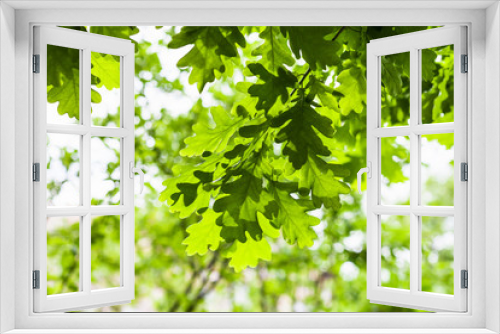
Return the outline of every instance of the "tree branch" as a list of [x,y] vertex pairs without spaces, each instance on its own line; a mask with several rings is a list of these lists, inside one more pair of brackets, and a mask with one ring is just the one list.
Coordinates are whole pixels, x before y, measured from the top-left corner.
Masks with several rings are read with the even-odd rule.
[[218,260],[219,256],[219,252],[216,252],[210,262],[207,266],[207,271],[201,283],[201,285],[195,297],[192,301],[187,307],[185,312],[193,312],[197,305],[202,301],[206,294],[214,289],[219,280],[213,282],[209,282],[210,276],[214,270]]
[[[307,71],[306,71],[301,79],[298,84],[298,86],[300,86],[302,85],[304,81],[310,73],[311,71],[311,67],[309,67]],[[342,32],[344,29],[345,31],[346,26],[343,26],[337,33],[334,37],[333,36],[332,42],[335,41]],[[297,90],[297,88],[294,88],[290,94],[292,97]]]
[[[187,284],[182,296],[186,296],[189,295],[198,276],[200,276],[203,271],[203,268],[201,267],[197,269],[195,267],[194,262],[191,258],[191,266],[193,269],[193,274],[191,275],[190,282]],[[177,299],[167,312],[176,312],[179,307],[181,306],[181,298],[177,298]]]

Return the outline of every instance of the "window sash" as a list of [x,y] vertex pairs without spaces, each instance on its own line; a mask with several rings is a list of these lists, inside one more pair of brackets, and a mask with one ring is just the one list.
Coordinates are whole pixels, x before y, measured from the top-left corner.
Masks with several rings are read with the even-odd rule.
[[[134,94],[133,90],[134,62],[134,46],[130,41],[66,29],[40,26],[35,28],[34,43],[34,53],[40,55],[40,73],[34,74],[34,162],[40,162],[40,182],[34,183],[34,270],[40,270],[40,288],[34,290],[34,311],[39,312],[79,310],[107,305],[128,303],[134,296],[134,183],[128,174],[129,162],[134,161]],[[81,124],[71,125],[47,124],[46,110],[47,106],[47,45],[53,45],[80,50],[80,112]],[[79,216],[80,243],[79,248],[80,267],[79,274],[79,292],[47,295],[47,238],[46,217]],[[51,133],[77,135],[81,136],[79,153],[80,157],[80,206],[70,207],[47,207],[46,192],[47,183],[46,174],[46,136]],[[117,128],[92,127],[90,110],[91,68],[90,56],[92,51],[121,56],[121,74],[121,126]],[[120,287],[95,290],[91,290],[91,221],[93,215],[120,215]],[[91,206],[90,145],[92,136],[107,137],[118,137],[121,143],[120,162],[120,194],[121,198],[120,205],[112,206]]]
[[[375,40],[370,42],[367,47],[367,160],[372,166],[372,176],[367,183],[368,198],[367,219],[367,296],[370,302],[425,310],[456,311],[463,312],[467,310],[467,289],[461,289],[460,271],[467,268],[467,183],[460,180],[460,162],[467,162],[467,127],[466,123],[467,89],[466,84],[467,76],[460,71],[461,54],[467,54],[465,39],[466,33],[465,27],[456,26],[434,29]],[[419,219],[419,215],[426,216],[434,215],[443,217],[454,216],[454,295],[447,295],[419,291],[421,283],[421,237]],[[454,45],[454,123],[420,124],[421,84],[420,66],[421,62],[420,50],[439,46]],[[420,134],[454,133],[454,207],[435,207],[417,205],[420,196]],[[380,123],[381,113],[381,56],[410,51],[410,126],[382,128]],[[410,215],[410,290],[381,287],[381,215]],[[381,159],[380,138],[394,136],[410,136],[410,206],[396,206],[382,205],[380,201],[381,175]]]

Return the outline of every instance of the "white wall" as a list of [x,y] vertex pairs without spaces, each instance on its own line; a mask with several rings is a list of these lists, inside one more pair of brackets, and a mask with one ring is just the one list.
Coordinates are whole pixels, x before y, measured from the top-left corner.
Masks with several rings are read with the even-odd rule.
[[14,111],[15,47],[15,11],[9,6],[4,3],[0,3],[0,55],[0,245],[1,249],[0,268],[0,333],[14,328],[14,303],[15,299],[14,288],[15,284],[14,277],[14,259],[13,255],[15,250],[13,236],[15,223],[14,214],[15,210],[14,199],[14,170],[15,162],[13,137],[14,139],[15,117]]
[[500,153],[498,149],[500,142],[500,96],[499,92],[500,86],[500,21],[499,4],[495,3],[487,9],[486,18],[486,69],[489,74],[486,78],[486,136],[488,140],[485,145],[486,155],[486,161],[485,172],[487,177],[486,190],[486,219],[490,220],[486,225],[486,256],[495,259],[494,264],[486,266],[486,328],[500,333],[500,248],[498,242],[498,237],[500,233],[500,174],[499,170],[500,162]]

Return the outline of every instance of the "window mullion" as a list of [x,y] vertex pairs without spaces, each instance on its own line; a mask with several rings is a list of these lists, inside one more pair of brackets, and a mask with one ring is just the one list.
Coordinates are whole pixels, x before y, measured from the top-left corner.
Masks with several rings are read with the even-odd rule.
[[128,135],[131,135],[131,132],[129,130],[122,128],[111,128],[107,127],[91,126],[90,131],[91,135],[95,137],[109,137],[122,138]]
[[409,215],[412,213],[421,216],[444,217],[454,217],[454,207],[450,206],[419,206],[412,209],[408,206],[402,205],[375,205],[372,210],[374,214],[383,215]]
[[[416,125],[413,129],[412,127],[412,132],[419,135],[441,134],[454,133],[454,127],[455,129],[454,123],[450,122],[451,123],[444,123],[426,124],[422,124]],[[421,94],[419,94],[420,98]]]
[[82,225],[82,255],[81,263],[82,269],[80,277],[83,281],[83,291],[90,294],[91,288],[91,216],[90,212],[91,198],[90,186],[91,184],[90,172],[91,166],[91,152],[90,148],[91,142],[91,135],[90,131],[91,121],[91,108],[90,104],[91,80],[91,52],[89,48],[84,48],[83,55],[82,68],[80,72],[82,76],[80,79],[81,83],[81,88],[82,124],[89,129],[83,137],[82,148],[82,185],[81,189],[82,193],[83,206],[90,209],[83,218]]
[[63,134],[80,135],[85,135],[89,130],[88,126],[80,125],[56,124],[47,124],[46,127],[47,133]]
[[419,50],[414,48],[410,50],[410,126],[411,130],[410,135],[410,206],[411,210],[410,217],[410,291],[415,294],[418,290],[420,278],[420,252],[419,247],[420,243],[419,222],[419,218],[416,214],[415,210],[419,203],[419,167],[420,163],[419,140],[419,136],[414,132],[418,125],[419,109],[420,104],[419,93],[420,70],[419,61]]

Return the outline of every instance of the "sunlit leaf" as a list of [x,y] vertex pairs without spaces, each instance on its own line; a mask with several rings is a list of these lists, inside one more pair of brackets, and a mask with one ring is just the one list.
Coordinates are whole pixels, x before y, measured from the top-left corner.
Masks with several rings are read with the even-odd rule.
[[260,260],[271,261],[271,248],[269,244],[265,238],[258,241],[254,241],[248,234],[247,237],[247,241],[243,243],[236,240],[227,253],[226,257],[231,258],[229,264],[237,273],[248,267],[256,267]]
[[186,253],[190,256],[196,254],[203,255],[207,253],[209,249],[213,251],[217,250],[222,240],[220,233],[222,228],[216,224],[216,220],[221,215],[211,210],[207,210],[203,215],[203,219],[199,223],[193,224],[186,229],[189,235],[182,243],[187,246],[186,248]]

